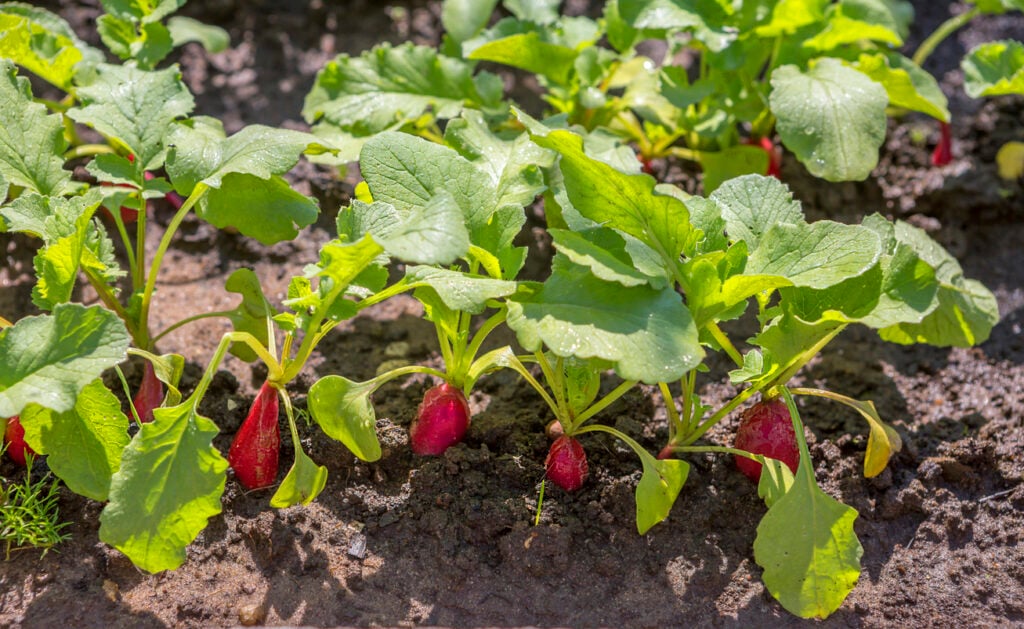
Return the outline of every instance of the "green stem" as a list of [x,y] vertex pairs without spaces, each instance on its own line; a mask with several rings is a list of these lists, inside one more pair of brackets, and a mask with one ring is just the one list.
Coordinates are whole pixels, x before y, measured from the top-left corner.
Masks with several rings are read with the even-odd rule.
[[140,339],[139,347],[143,349],[150,349],[150,340],[148,336],[148,317],[156,281],[162,261],[178,228],[185,217],[209,188],[204,184],[200,183],[195,186],[192,192],[171,220],[164,234],[154,255],[147,281],[143,292],[139,318],[139,325],[142,335],[146,338]]
[[752,396],[763,389],[767,383],[756,386],[753,386],[743,391],[737,395],[708,419],[701,423],[691,432],[685,437],[682,444],[687,445],[691,444],[701,437],[716,424],[733,410],[739,406]]
[[107,308],[113,311],[124,323],[133,340],[139,346],[139,331],[136,322],[132,321],[127,312],[106,283],[100,278],[95,273],[91,268],[81,267],[87,279],[96,292],[99,298]]
[[603,411],[609,406],[620,398],[627,392],[637,385],[639,381],[635,380],[628,380],[621,383],[598,402],[592,405],[577,417],[574,422],[575,427],[581,425],[592,417]]
[[0,317],[0,329],[9,328],[7,327],[12,327],[13,325],[10,321],[3,317]]
[[474,335],[473,340],[469,345],[465,353],[471,361],[475,361],[477,355],[483,343],[489,334],[504,322],[507,314],[506,307],[503,305],[498,311],[484,322]]
[[387,287],[375,294],[368,297],[357,303],[357,309],[361,310],[363,309],[382,302],[391,297],[416,287],[408,284],[407,278],[402,278],[390,287]]
[[744,364],[742,356],[722,330],[719,327],[717,323],[712,321],[707,323],[706,327],[716,341],[729,356],[739,367],[743,367]]
[[701,152],[695,149],[673,146],[666,149],[667,154],[682,159],[699,162],[701,161]]
[[573,434],[578,435],[588,432],[602,432],[613,435],[625,443],[643,460],[647,457],[652,457],[641,445],[629,436],[614,428],[601,424],[592,424],[592,425],[581,428]]
[[768,384],[775,386],[783,385],[787,382],[808,362],[815,356],[834,338],[845,328],[847,324],[842,324],[821,339],[810,348],[802,353],[783,371]]
[[289,428],[295,451],[302,451],[302,449],[296,423],[294,418],[294,414],[290,398],[287,393],[283,388],[279,388],[275,386],[284,407],[289,424]]
[[231,315],[233,311],[214,311],[195,315],[188,317],[177,322],[165,329],[152,339],[153,345],[160,341],[163,337],[180,328],[190,323],[208,318],[217,317],[226,317]]
[[133,396],[126,378],[119,365],[115,365],[115,370],[122,385],[125,396],[129,403],[129,407],[135,424],[141,426],[142,422],[134,405]]
[[[537,381],[525,366],[520,357],[513,357],[515,361],[510,367],[519,373],[535,390],[543,399],[558,419],[560,420],[559,409],[557,404],[540,382]],[[530,361],[534,357],[525,357]]]
[[103,154],[112,154],[116,153],[114,148],[106,144],[83,144],[72,148],[65,152],[62,157],[66,161],[82,157],[93,156]]
[[111,211],[110,214],[113,218],[118,232],[122,240],[128,257],[129,267],[131,273],[133,290],[138,287],[139,281],[135,250],[130,239],[119,210],[117,211]]
[[[564,391],[564,377],[556,372],[552,367],[544,354],[543,350],[539,350],[534,354],[537,362],[541,369],[545,379],[554,394],[556,416],[560,422],[564,419],[568,422],[571,422],[565,402]],[[570,426],[562,426],[568,431]]]
[[417,373],[421,373],[435,376],[445,381],[449,380],[447,374],[438,370],[429,367],[417,365],[410,365],[412,366],[401,367],[377,376],[366,382],[372,384],[373,391],[390,381],[403,376]]
[[918,48],[913,55],[912,60],[917,66],[922,66],[928,58],[934,51],[944,40],[981,13],[981,9],[976,5],[969,10],[959,15],[951,17],[941,24]]
[[757,456],[749,452],[735,448],[720,446],[673,446],[672,451],[677,453],[682,452],[688,452],[699,453],[710,452],[736,455],[741,456],[757,461]]
[[670,430],[669,443],[674,442],[675,436],[685,429],[678,410],[675,404],[674,399],[667,383],[659,382],[658,385],[664,401],[669,420],[669,428]]

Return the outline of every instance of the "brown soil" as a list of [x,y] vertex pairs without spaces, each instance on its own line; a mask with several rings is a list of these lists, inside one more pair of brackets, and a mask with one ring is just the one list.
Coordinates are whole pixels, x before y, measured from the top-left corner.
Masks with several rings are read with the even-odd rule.
[[[471,401],[475,417],[465,442],[437,458],[414,458],[407,448],[406,428],[428,382],[415,379],[386,386],[376,397],[384,457],[366,465],[312,427],[302,426],[303,446],[331,471],[326,490],[313,505],[276,511],[267,507],[268,492],[245,493],[229,479],[222,512],[190,547],[186,564],[174,572],[148,576],[96,538],[100,505],[61,490],[61,514],[73,538],[43,558],[24,550],[0,565],[0,626],[57,627],[225,626],[235,624],[393,626],[801,626],[765,592],[751,548],[764,507],[754,488],[724,457],[694,457],[692,471],[669,519],[642,538],[635,533],[633,491],[639,472],[635,457],[612,440],[588,439],[592,478],[573,496],[548,488],[539,526],[533,525],[547,442],[542,429],[549,418],[537,396],[512,375],[499,373],[482,381]],[[921,225],[959,256],[966,272],[995,291],[1002,319],[987,342],[971,350],[887,345],[866,329],[847,330],[801,375],[800,382],[875,401],[881,415],[896,426],[906,445],[881,476],[867,481],[860,473],[866,430],[852,410],[812,399],[802,403],[817,476],[824,489],[861,513],[855,527],[865,550],[861,580],[842,607],[824,623],[830,626],[1004,626],[1024,624],[1024,273],[1019,257],[1024,240],[1024,207],[1021,184],[998,181],[993,158],[1000,144],[1024,134],[1024,102],[1007,98],[978,103],[955,97],[956,161],[940,170],[928,165],[929,146],[914,143],[915,129],[935,140],[933,124],[911,116],[892,127],[881,165],[866,183],[830,184],[810,178],[792,158],[786,161],[783,177],[812,216],[854,221],[874,211]],[[298,113],[315,71],[338,51],[358,52],[383,38],[437,42],[437,3],[395,4],[389,11],[369,1],[288,3],[221,1],[189,4],[185,12],[231,30],[232,49],[212,57],[191,44],[179,59],[202,113],[223,118],[229,131],[256,122],[304,128]],[[324,218],[295,242],[267,248],[196,221],[186,223],[165,266],[154,311],[157,329],[199,308],[220,309],[234,302],[222,289],[226,276],[239,267],[255,268],[270,299],[280,300],[290,277],[315,258],[356,177],[339,180],[326,169],[303,164],[293,175],[297,188],[320,198]],[[398,298],[360,316],[334,332],[293,390],[299,401],[313,380],[330,372],[365,380],[385,361],[437,362],[432,332],[413,300]],[[201,409],[225,431],[216,444],[225,450],[263,373],[231,359]],[[28,314],[34,242],[1,234],[0,311],[15,318]],[[603,417],[653,451],[665,442],[665,410],[652,390],[639,389],[609,409]],[[982,19],[950,41],[928,65],[952,94],[962,80],[954,65],[965,47],[984,39],[1024,34],[1020,16]],[[209,321],[169,336],[159,349],[192,357],[185,385],[195,380],[226,327]],[[713,404],[733,396],[723,364],[713,364],[699,391]],[[93,2],[59,4],[80,35],[92,32]],[[922,28],[913,41],[948,15],[945,2],[918,1]],[[737,421],[732,418],[708,435],[711,442],[727,443]],[[282,475],[292,461],[290,446],[284,446]],[[0,469],[8,477],[18,471],[6,461]],[[157,208],[157,220],[168,220],[167,208]]]

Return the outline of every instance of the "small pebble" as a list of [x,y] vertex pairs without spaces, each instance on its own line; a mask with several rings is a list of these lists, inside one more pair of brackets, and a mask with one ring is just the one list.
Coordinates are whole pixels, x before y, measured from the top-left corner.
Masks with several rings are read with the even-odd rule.
[[355,534],[346,553],[352,557],[360,560],[364,558],[366,553],[366,545],[367,541],[365,535],[359,534]]
[[238,616],[239,623],[243,626],[253,626],[262,624],[266,617],[267,611],[265,606],[260,603],[239,607]]

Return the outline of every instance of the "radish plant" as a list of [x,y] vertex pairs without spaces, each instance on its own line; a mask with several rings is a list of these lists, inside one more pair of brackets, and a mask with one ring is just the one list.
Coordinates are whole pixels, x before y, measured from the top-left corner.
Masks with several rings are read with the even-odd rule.
[[[672,187],[659,186],[648,175],[624,173],[586,154],[583,138],[567,130],[547,128],[521,114],[538,145],[559,152],[558,177],[553,177],[547,213],[555,246],[572,263],[557,263],[545,289],[522,301],[523,307],[508,318],[525,348],[535,348],[541,340],[558,356],[620,360],[615,369],[621,377],[659,383],[670,416],[670,440],[662,453],[725,452],[766,462],[764,455],[699,442],[710,429],[759,392],[775,398],[790,379],[848,325],[858,323],[876,329],[882,338],[895,343],[970,346],[985,340],[999,317],[994,297],[982,284],[966,278],[954,258],[917,228],[871,214],[858,226],[826,221],[808,223],[784,183],[753,174],[728,181],[708,198],[689,196]],[[654,348],[642,348],[620,357],[608,352],[611,343],[592,343],[603,318],[580,315],[580,307],[591,307],[585,295],[567,295],[596,284],[597,278],[614,286],[592,294],[603,309],[621,307],[623,291],[658,290],[687,300],[657,331],[667,335],[670,320],[678,329]],[[853,583],[844,577],[841,589],[824,580],[799,590],[791,568],[780,581],[766,571],[766,585],[787,608],[800,615],[828,615],[842,602]],[[872,403],[817,389],[794,389],[792,393],[827,397],[855,408],[868,421],[869,437],[864,466],[865,476],[878,475],[901,443],[896,432],[881,420]],[[737,364],[730,379],[742,388],[729,402],[714,410],[700,400],[696,384],[704,351],[721,351]],[[808,575],[831,571],[841,556],[843,573],[860,568],[848,562],[855,554],[851,517],[817,520],[806,544],[828,532],[837,540],[836,555],[799,565]],[[753,303],[761,328],[745,353],[720,324],[742,316]],[[770,514],[796,502],[778,500],[788,472],[775,465],[761,480],[776,490],[763,492],[776,501]],[[827,502],[820,491],[811,491],[788,516],[794,526]],[[649,317],[605,317],[609,326],[623,333],[654,322],[658,311],[648,307]],[[813,482],[805,446],[795,477]],[[653,359],[662,372],[633,371],[636,360]],[[679,380],[682,405],[677,408],[668,383]],[[781,528],[762,527],[757,545],[774,543],[761,538]],[[585,336],[578,326],[582,321],[590,327]]]

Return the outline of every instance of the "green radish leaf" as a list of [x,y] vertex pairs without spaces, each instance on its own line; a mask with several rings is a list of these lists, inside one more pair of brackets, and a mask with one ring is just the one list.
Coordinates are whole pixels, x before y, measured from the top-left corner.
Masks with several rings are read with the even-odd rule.
[[[225,290],[242,296],[242,302],[228,315],[235,331],[247,332],[258,340],[263,347],[268,347],[269,337],[267,318],[275,316],[277,313],[264,294],[258,278],[251,269],[242,268],[233,272],[225,282]],[[247,362],[255,361],[257,357],[256,352],[243,343],[233,343],[230,348],[230,353]]]
[[520,344],[528,351],[536,351],[546,346],[559,357],[601,358],[614,363],[616,372],[624,379],[652,383],[674,381],[699,364],[703,354],[690,313],[682,303],[679,294],[670,288],[655,290],[644,286],[628,287],[598,279],[585,269],[560,260],[552,275],[535,293],[516,297],[508,302],[507,324],[516,332]]
[[737,37],[736,28],[726,28],[728,16],[722,4],[716,0],[703,1],[699,0],[619,0],[619,9],[623,18],[635,28],[658,31],[673,30],[692,30],[695,38],[702,42],[713,52],[721,52]]
[[482,113],[475,110],[464,110],[461,117],[450,121],[445,130],[445,139],[447,143],[486,174],[491,179],[491,187],[497,191],[495,205],[500,208],[509,205],[521,207],[531,204],[537,195],[546,189],[543,170],[554,164],[555,154],[534,144],[527,134],[519,133],[512,136],[494,134],[490,130]]
[[163,24],[156,22],[141,24],[138,38],[130,46],[131,56],[142,69],[152,69],[170,53],[173,48],[173,43],[170,32]]
[[757,27],[753,32],[759,37],[767,38],[793,34],[800,28],[825,21],[825,8],[831,4],[831,0],[778,0],[772,10],[771,18],[768,22]]
[[665,267],[654,264],[646,264],[644,259],[631,258],[627,249],[627,240],[619,233],[607,228],[599,228],[583,230],[572,230],[549,228],[549,232],[558,251],[575,264],[589,268],[597,278],[610,282],[616,282],[628,287],[646,285],[659,289],[668,285],[670,278],[666,276]]
[[194,402],[190,400],[179,406],[154,409],[154,421],[143,425],[124,452],[120,468],[113,476],[110,491],[110,501],[101,513],[99,538],[125,554],[140,569],[153,573],[178,568],[186,558],[185,549],[207,525],[209,519],[221,512],[221,496],[225,487],[227,462],[212,444],[219,431],[213,422],[197,413]]
[[554,23],[559,17],[558,7],[563,0],[504,0],[503,6],[511,13],[520,20],[542,25]]
[[789,369],[800,362],[806,352],[827,341],[841,329],[843,322],[836,317],[828,317],[816,322],[808,323],[789,313],[784,313],[771,321],[749,342],[762,348],[758,358],[754,358],[754,365],[759,365],[761,369],[759,374],[752,373],[745,357],[744,368],[738,372],[734,371],[729,375],[734,382],[747,381],[761,384],[782,376]]
[[380,459],[382,452],[376,433],[376,415],[369,397],[377,387],[371,382],[357,383],[337,375],[330,375],[319,380],[309,390],[309,409],[314,419],[328,436],[343,443],[356,456],[362,460],[371,462]]
[[458,271],[425,266],[414,266],[407,269],[406,280],[411,287],[430,287],[450,310],[478,314],[484,311],[488,301],[510,296],[518,290],[518,283],[511,281],[506,281],[472,275]]
[[557,84],[564,84],[568,82],[574,69],[574,64],[579,53],[573,48],[544,41],[537,30],[523,33],[518,33],[487,42],[474,48],[467,55],[468,59],[494,62],[518,68],[550,79]]
[[746,175],[726,182],[711,195],[710,199],[720,210],[730,242],[744,241],[749,252],[756,249],[765,233],[774,225],[779,224],[803,225],[805,221],[800,202],[794,200],[788,186],[775,178],[758,175]]
[[108,14],[98,17],[96,25],[97,31],[104,45],[115,55],[124,61],[132,57],[132,46],[139,38],[134,25],[131,21],[118,18],[113,15]]
[[525,213],[521,206],[506,205],[499,207],[486,224],[475,229],[472,235],[475,243],[470,246],[468,260],[478,262],[490,276],[496,279],[514,279],[525,263],[528,248],[515,245],[515,240],[526,221]]
[[762,455],[755,455],[762,465],[762,471],[758,486],[758,496],[764,500],[767,507],[771,508],[778,500],[788,492],[794,481],[794,476],[788,465],[778,460]]
[[778,276],[786,279],[796,286],[818,289],[830,287],[850,278],[861,275],[876,265],[881,255],[881,244],[877,234],[864,227],[823,220],[810,224],[777,223],[768,230],[750,255],[744,274],[750,276]]
[[876,214],[864,219],[863,225],[877,233],[882,240],[883,252],[881,260],[882,284],[878,302],[870,313],[857,319],[860,323],[878,329],[902,323],[918,323],[937,308],[939,303],[938,296],[939,283],[936,278],[934,268],[922,259],[912,247],[895,239],[895,225]]
[[375,201],[390,203],[400,211],[407,212],[415,208],[425,208],[435,196],[444,191],[451,195],[462,211],[471,234],[476,229],[484,226],[496,208],[495,190],[487,175],[452,149],[409,134],[389,132],[379,134],[366,143],[360,157],[360,168]]
[[1024,11],[1024,0],[974,0],[974,4],[985,14],[1001,14],[1005,12],[1015,10]]
[[326,484],[328,473],[326,466],[319,466],[300,449],[297,449],[294,463],[283,481],[271,498],[269,503],[272,508],[285,508],[299,504],[309,504],[320,494]]
[[867,76],[884,87],[887,93],[890,105],[923,113],[946,123],[950,120],[947,99],[933,76],[902,55],[894,53],[877,53],[873,54],[861,54],[854,67]]
[[759,525],[754,546],[755,561],[764,569],[762,578],[767,589],[787,611],[803,618],[826,618],[839,607],[858,580],[863,549],[855,534],[853,524],[858,515],[856,510],[840,503],[822,491],[814,478],[814,467],[808,451],[798,413],[790,395],[785,391],[801,455],[801,460],[791,488],[771,506]]
[[998,320],[998,305],[992,293],[979,282],[964,278],[962,269],[956,259],[920,229],[900,221],[895,224],[894,236],[897,242],[907,246],[925,262],[933,268],[938,285],[936,307],[918,322],[899,323],[879,330],[880,336],[885,340],[902,344],[925,343],[937,346],[969,347],[985,341]]
[[804,72],[792,64],[775,69],[771,79],[770,107],[777,120],[777,129],[785,146],[791,150],[813,175],[831,181],[864,180],[878,162],[878,150],[884,140],[886,128],[885,108],[889,100],[884,88],[856,70],[845,66],[838,59],[822,58],[810,71]]
[[488,73],[473,78],[473,65],[462,60],[440,55],[433,48],[407,43],[399,46],[382,44],[354,58],[342,54],[330,62],[317,74],[315,84],[306,98],[302,113],[308,123],[321,121],[357,137],[369,136],[414,121],[429,110],[437,118],[448,119],[456,117],[465,107],[497,108],[502,90],[501,81]]
[[487,25],[494,10],[499,0],[445,0],[442,5],[441,20],[446,34],[458,43],[473,37]]
[[26,405],[33,402],[59,412],[73,410],[79,392],[109,368],[125,359],[129,340],[127,330],[114,313],[97,306],[87,308],[76,304],[58,304],[51,315],[26,317],[0,332],[0,416],[9,417],[19,414]]
[[37,453],[48,455],[47,463],[52,471],[76,493],[98,501],[107,501],[112,476],[119,468],[123,449],[129,444],[128,419],[121,411],[120,402],[103,384],[101,380],[95,380],[80,391],[73,409],[60,413],[31,403],[23,409],[20,416],[26,440]]
[[672,507],[687,478],[690,466],[687,462],[676,459],[658,460],[648,454],[642,455],[643,473],[635,491],[636,511],[636,521],[639,534],[643,535],[655,525],[667,518]]
[[228,33],[220,27],[204,24],[194,19],[182,16],[176,16],[168,19],[167,24],[174,47],[178,47],[188,42],[194,41],[199,43],[210,53],[219,53],[227,49],[230,44],[230,39]]
[[711,151],[700,153],[700,164],[705,173],[703,182],[705,194],[710,194],[717,190],[723,183],[736,177],[753,173],[760,174],[767,172],[769,161],[768,153],[758,146],[738,145],[718,151]]
[[101,197],[90,190],[90,194],[68,198],[56,196],[42,196],[33,192],[24,192],[10,203],[0,209],[9,226],[9,231],[25,233],[40,238],[47,244],[52,244],[67,236],[74,234],[79,230],[80,222],[95,210]]
[[964,58],[961,63],[964,75],[964,87],[967,94],[974,98],[1010,94],[1024,94],[1024,44],[1018,41],[1007,40],[986,43],[972,49]]
[[297,192],[281,177],[276,175],[265,178],[249,174],[231,173],[223,176],[220,187],[211,189],[200,200],[196,214],[218,228],[232,226],[245,235],[267,245],[295,239],[300,230],[316,222],[319,209],[315,200]]
[[386,234],[376,238],[388,254],[406,262],[425,264],[450,264],[467,254],[470,244],[470,237],[463,222],[463,212],[453,197],[441,189],[425,206],[411,208],[400,222],[393,225]]
[[175,66],[159,71],[145,71],[134,67],[103,64],[97,66],[97,77],[93,83],[79,88],[77,94],[83,104],[68,111],[68,116],[77,122],[91,126],[106,137],[118,140],[135,155],[137,166],[143,170],[155,170],[163,165],[169,134],[175,120],[188,116],[194,107],[194,100],[182,81],[179,68]]
[[118,18],[134,22],[136,21],[145,23],[156,22],[175,12],[185,4],[186,0],[101,0],[101,4],[106,12]]
[[659,252],[667,269],[672,268],[681,253],[692,250],[698,237],[690,225],[687,207],[677,198],[659,194],[654,190],[655,180],[648,175],[628,175],[585,155],[582,137],[567,131],[552,131],[545,136],[532,136],[538,145],[558,151],[561,155],[560,166],[569,199],[576,210],[586,218],[606,226],[623,231]]
[[[275,175],[282,175],[294,167],[303,152],[320,152],[328,150],[317,142],[317,138],[307,133],[258,125],[250,125],[226,139],[221,122],[212,119],[196,118],[185,124],[175,125],[167,142],[172,147],[168,155],[167,168],[178,194],[189,195],[197,184],[202,183],[213,188],[224,188],[225,192],[236,187],[224,184],[224,178],[231,173],[254,176],[266,180]],[[233,182],[248,186],[250,179],[239,179]]]
[[[66,235],[47,245],[37,253],[33,261],[37,282],[32,291],[32,302],[42,310],[51,310],[56,305],[70,300],[84,252],[92,211],[87,209],[75,219],[74,228]],[[63,225],[58,227],[53,221],[48,226],[62,229]],[[79,203],[75,209],[83,207]],[[75,207],[69,203],[66,207]],[[49,235],[56,235],[51,231]]]
[[611,367],[604,360],[590,359],[585,360],[573,357],[563,358],[563,370],[566,398],[573,416],[577,416],[589,408],[596,398],[600,390],[601,373]]
[[83,60],[83,55],[76,45],[76,38],[52,26],[68,27],[64,21],[45,10],[6,4],[0,6],[0,57],[9,59],[50,83],[62,89],[68,89],[75,74],[74,66]]
[[819,55],[833,51],[840,47],[865,41],[877,42],[895,47],[902,46],[903,41],[899,34],[886,26],[879,24],[873,24],[846,16],[842,11],[843,4],[832,5],[837,8],[832,14],[823,30],[813,37],[806,40],[802,43],[803,48],[810,50]]
[[129,186],[136,189],[142,188],[145,183],[144,176],[141,170],[136,167],[134,163],[119,155],[113,154],[99,154],[86,165],[86,171],[100,182],[116,184],[120,186]]
[[75,185],[71,180],[71,172],[63,169],[64,161],[62,155],[66,148],[62,118],[59,114],[48,114],[45,106],[33,102],[28,80],[17,76],[15,66],[7,59],[0,59],[0,172],[9,184],[20,186],[43,195],[59,196],[74,191]]

